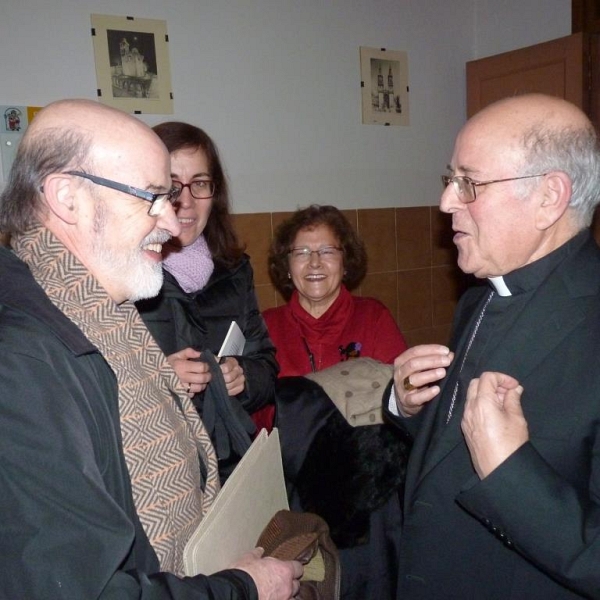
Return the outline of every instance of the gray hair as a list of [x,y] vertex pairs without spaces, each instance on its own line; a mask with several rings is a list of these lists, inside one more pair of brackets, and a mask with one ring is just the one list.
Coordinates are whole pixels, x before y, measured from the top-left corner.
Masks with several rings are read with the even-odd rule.
[[40,199],[41,186],[48,175],[61,172],[69,168],[81,168],[90,154],[91,139],[81,132],[68,129],[68,122],[64,128],[45,128],[24,138],[19,147],[5,188],[0,196],[0,231],[7,233],[21,233],[39,221],[39,216],[43,209]]
[[[592,126],[581,128],[568,127],[560,129],[551,129],[537,124],[523,135],[524,159],[525,170],[522,175],[539,174],[554,171],[561,171],[567,174],[571,180],[572,192],[569,208],[573,211],[577,224],[581,230],[591,224],[595,209],[600,201],[600,151],[595,130]],[[524,183],[525,189],[534,184],[530,181]]]

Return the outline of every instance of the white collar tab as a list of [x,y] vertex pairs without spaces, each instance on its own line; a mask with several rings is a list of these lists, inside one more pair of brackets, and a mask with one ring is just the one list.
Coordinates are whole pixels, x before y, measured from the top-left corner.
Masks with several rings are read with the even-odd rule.
[[499,296],[504,297],[512,296],[512,294],[505,282],[503,276],[499,276],[497,277],[493,277],[487,278],[497,292]]

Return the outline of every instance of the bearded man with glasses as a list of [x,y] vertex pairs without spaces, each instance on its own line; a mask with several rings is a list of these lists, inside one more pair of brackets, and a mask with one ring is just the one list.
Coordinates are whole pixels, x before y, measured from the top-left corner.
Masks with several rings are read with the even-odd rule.
[[501,100],[478,113],[459,131],[439,207],[451,217],[460,269],[486,282],[467,291],[458,304],[450,347],[432,344],[413,347],[396,358],[393,381],[383,400],[389,421],[415,439],[407,470],[398,596],[401,600],[427,599],[484,598],[488,600],[599,597],[600,418],[600,251],[588,228],[600,197],[600,156],[594,127],[579,109],[563,100],[537,93]]
[[12,249],[0,248],[0,482],[0,553],[2,557],[1,597],[10,598],[80,600],[84,599],[133,598],[221,600],[272,598],[286,600],[298,593],[301,564],[262,557],[262,549],[246,554],[232,568],[210,576],[184,578],[183,549],[219,491],[216,454],[209,437],[184,388],[140,318],[133,302],[158,294],[162,284],[162,245],[182,231],[171,203],[179,196],[171,181],[169,152],[152,130],[132,116],[89,100],[64,100],[51,104],[38,113],[23,137],[6,188],[0,197],[0,230],[11,234]]

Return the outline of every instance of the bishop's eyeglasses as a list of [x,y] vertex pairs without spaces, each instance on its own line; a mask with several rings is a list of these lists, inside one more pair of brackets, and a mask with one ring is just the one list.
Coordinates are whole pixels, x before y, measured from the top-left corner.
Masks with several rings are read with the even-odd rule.
[[545,176],[547,173],[522,176],[500,179],[483,181],[476,181],[467,176],[452,176],[442,175],[441,178],[444,188],[452,183],[456,194],[461,202],[465,204],[471,203],[475,201],[477,196],[477,187],[496,183],[541,177]]

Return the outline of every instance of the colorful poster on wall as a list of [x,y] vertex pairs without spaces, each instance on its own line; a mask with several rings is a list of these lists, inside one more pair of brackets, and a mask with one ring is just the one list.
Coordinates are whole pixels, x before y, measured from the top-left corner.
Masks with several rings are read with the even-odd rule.
[[18,146],[23,134],[34,117],[41,107],[33,107],[17,105],[0,105],[0,113],[1,117],[0,128],[0,154],[2,179],[7,181],[9,172],[17,152]]

